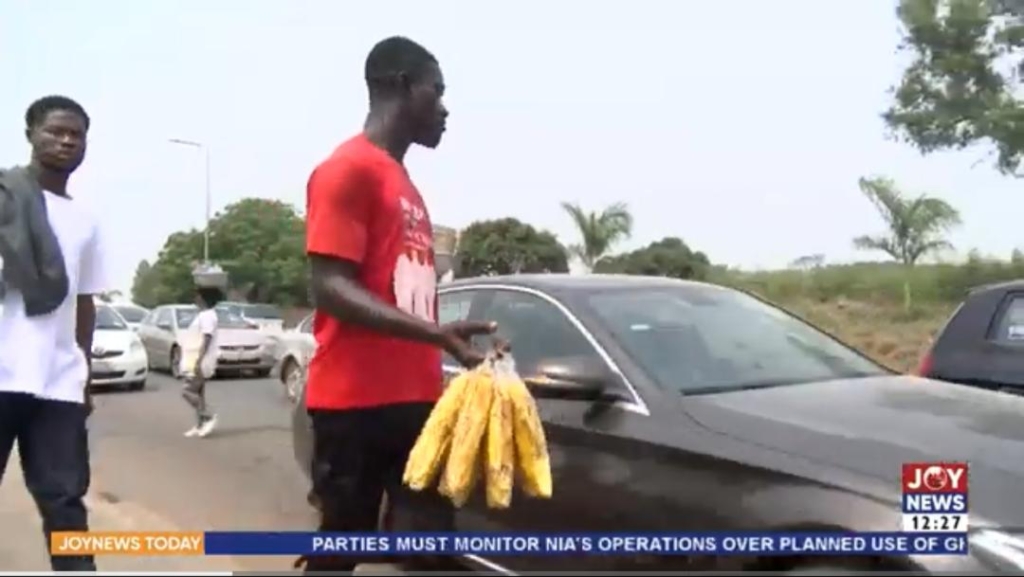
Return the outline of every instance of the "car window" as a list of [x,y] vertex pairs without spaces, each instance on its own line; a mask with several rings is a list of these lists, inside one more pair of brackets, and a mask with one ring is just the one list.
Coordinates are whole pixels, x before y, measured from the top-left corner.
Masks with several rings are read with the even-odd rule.
[[173,314],[171,308],[163,308],[165,309],[160,309],[156,317],[154,324],[159,325],[171,325],[173,322]]
[[[466,290],[441,294],[438,298],[439,302],[438,323],[442,325],[453,322],[467,320],[469,315],[473,298],[477,293],[472,290]],[[459,366],[459,363],[447,353],[443,353],[443,357],[442,361],[445,366]]]
[[586,338],[558,307],[547,300],[533,294],[508,290],[497,290],[481,317],[498,323],[498,336],[509,341],[518,372],[525,377],[535,375],[540,363],[549,359],[592,355],[600,360],[598,353]]
[[662,389],[686,393],[711,392],[752,387],[803,383],[889,374],[887,370],[808,324],[771,305],[738,291],[727,289],[632,289],[596,293],[586,298],[594,316],[650,378]]
[[100,306],[96,308],[95,324],[95,328],[99,330],[128,330],[128,326],[122,316],[111,307],[107,306]]
[[115,306],[114,309],[118,313],[129,323],[140,323],[147,315],[148,310],[139,307],[123,306]]
[[246,318],[266,320],[279,320],[283,319],[282,314],[278,308],[272,305],[262,304],[248,304],[243,307],[238,307],[242,310],[233,312],[241,312]]
[[308,334],[312,334],[313,319],[313,315],[309,315],[303,319],[298,328],[299,332]]
[[174,309],[174,313],[176,318],[176,326],[179,328],[186,328],[190,326],[193,320],[198,314],[198,307],[191,307],[187,308],[182,307]]
[[215,309],[218,319],[218,328],[245,329],[254,329],[257,327],[242,317],[227,310]]
[[463,290],[465,291],[450,292],[439,296],[439,307],[438,322],[442,325],[453,322],[466,320],[469,315],[472,301],[476,292],[471,290]]
[[1020,345],[1024,346],[1024,295],[1019,296],[1013,296],[1007,306],[1003,309],[1002,314],[995,326],[995,330],[991,336],[994,341],[1009,344]]

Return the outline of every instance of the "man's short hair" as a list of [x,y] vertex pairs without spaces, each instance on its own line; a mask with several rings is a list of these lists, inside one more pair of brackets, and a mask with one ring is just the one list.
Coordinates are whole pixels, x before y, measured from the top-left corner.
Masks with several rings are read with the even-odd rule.
[[430,64],[437,64],[437,58],[424,47],[411,39],[401,36],[392,36],[377,43],[370,52],[365,62],[365,79],[371,93],[389,89],[400,74],[404,74],[416,80]]
[[27,110],[25,116],[26,128],[32,129],[37,127],[45,120],[49,113],[59,110],[68,111],[78,115],[84,120],[87,129],[89,128],[90,122],[90,118],[82,106],[77,102],[71,98],[59,95],[49,95],[41,98],[32,103]]

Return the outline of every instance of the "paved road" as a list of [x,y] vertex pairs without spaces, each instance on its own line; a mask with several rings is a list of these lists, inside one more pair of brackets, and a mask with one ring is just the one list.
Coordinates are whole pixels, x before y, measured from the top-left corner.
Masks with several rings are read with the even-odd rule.
[[[190,409],[180,397],[180,384],[166,376],[152,375],[146,390],[139,392],[105,392],[95,395],[96,410],[91,419],[93,465],[93,491],[100,499],[142,507],[180,530],[308,530],[315,527],[315,515],[304,499],[309,485],[296,466],[292,454],[290,431],[290,407],[278,382],[271,380],[230,379],[213,381],[208,386],[208,401],[219,414],[219,428],[206,439],[185,438],[182,433],[193,424]],[[279,558],[240,558],[241,569],[288,569],[291,559]]]

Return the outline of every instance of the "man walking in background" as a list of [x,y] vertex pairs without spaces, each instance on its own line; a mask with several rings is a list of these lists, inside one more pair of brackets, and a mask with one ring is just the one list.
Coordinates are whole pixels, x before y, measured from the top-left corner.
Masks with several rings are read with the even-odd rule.
[[205,392],[206,382],[215,376],[217,365],[219,346],[219,319],[214,307],[225,298],[223,293],[218,287],[198,287],[196,291],[195,301],[200,310],[187,329],[187,351],[182,357],[181,371],[186,383],[183,392],[183,396],[196,412],[196,425],[184,433],[188,437],[205,437],[211,433],[216,425],[217,416],[208,408]]
[[[41,514],[48,545],[51,531],[88,531],[88,514],[83,500],[91,481],[86,419],[91,409],[89,394],[90,357],[95,320],[94,295],[110,290],[104,263],[105,256],[98,222],[68,190],[68,180],[84,159],[90,118],[76,101],[60,96],[48,96],[33,103],[27,110],[25,133],[32,149],[30,164],[0,173],[0,255],[3,259],[3,315],[0,319],[0,476],[4,470],[16,441],[26,484]],[[95,571],[95,562],[91,556],[72,557],[50,556],[53,570]]]
[[[307,252],[311,261],[316,351],[309,366],[306,400],[314,428],[313,483],[321,505],[321,531],[375,531],[382,495],[387,494],[395,530],[449,531],[454,529],[453,509],[436,491],[413,492],[401,485],[406,458],[442,389],[441,349],[471,368],[485,357],[469,345],[471,336],[494,331],[490,323],[460,323],[439,327],[436,318],[437,299],[432,227],[426,206],[404,167],[405,154],[413,143],[433,149],[440,144],[448,113],[441,101],[446,86],[436,58],[422,46],[404,37],[391,37],[376,44],[366,59],[365,72],[371,107],[362,132],[344,142],[312,172],[307,189]],[[305,558],[307,571],[352,571],[357,563],[353,556]]]

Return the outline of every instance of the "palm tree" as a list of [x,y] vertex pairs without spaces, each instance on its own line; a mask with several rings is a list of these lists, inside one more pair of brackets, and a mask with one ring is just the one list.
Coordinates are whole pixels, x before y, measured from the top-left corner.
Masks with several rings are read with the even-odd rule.
[[582,243],[568,247],[571,254],[578,257],[590,272],[596,263],[609,253],[615,243],[631,236],[633,219],[625,203],[615,203],[599,213],[585,211],[577,204],[563,202],[562,207],[572,218],[581,235]]
[[[861,178],[858,183],[862,191],[875,205],[889,229],[886,234],[873,236],[865,235],[854,239],[854,246],[860,249],[883,251],[907,268],[907,273],[925,254],[953,247],[945,238],[944,234],[961,223],[959,212],[944,200],[923,194],[913,198],[905,197],[890,179],[876,177],[869,179]],[[908,274],[904,282],[904,305],[909,310],[911,303],[911,288]]]

